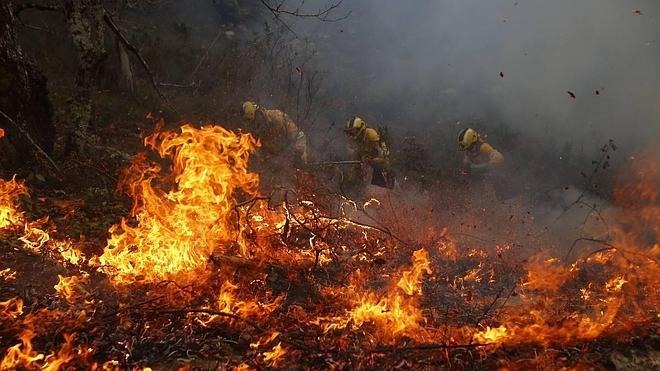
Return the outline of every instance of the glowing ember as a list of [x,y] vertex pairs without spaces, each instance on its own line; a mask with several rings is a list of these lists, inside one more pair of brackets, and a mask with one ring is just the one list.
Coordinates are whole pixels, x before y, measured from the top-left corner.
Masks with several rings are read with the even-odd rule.
[[0,277],[3,281],[8,282],[12,281],[16,279],[16,273],[18,273],[10,268],[7,268],[3,270],[0,270]]

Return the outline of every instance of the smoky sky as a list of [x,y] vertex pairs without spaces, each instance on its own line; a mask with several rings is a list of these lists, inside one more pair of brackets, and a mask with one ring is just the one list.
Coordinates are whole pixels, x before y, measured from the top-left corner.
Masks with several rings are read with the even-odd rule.
[[304,20],[290,20],[301,38],[308,39],[319,50],[318,63],[327,74],[324,87],[329,94],[349,100],[346,112],[331,112],[332,120],[357,113],[395,126],[421,130],[437,125],[487,125],[495,121],[505,123],[524,135],[572,139],[585,145],[598,145],[611,138],[634,150],[656,142],[660,129],[660,3],[656,0],[417,0],[346,0],[337,14],[352,12],[346,20],[333,23]]

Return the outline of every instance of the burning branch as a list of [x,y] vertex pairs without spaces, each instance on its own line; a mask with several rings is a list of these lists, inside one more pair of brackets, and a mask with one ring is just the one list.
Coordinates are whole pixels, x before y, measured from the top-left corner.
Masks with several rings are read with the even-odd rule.
[[589,257],[601,252],[610,250],[614,250],[621,254],[621,256],[629,262],[633,262],[627,258],[625,254],[636,255],[644,258],[657,264],[657,260],[653,257],[649,255],[629,250],[616,246],[609,242],[601,239],[589,238],[585,237],[581,237],[574,240],[574,241],[566,255],[565,260],[568,260],[569,256],[576,245],[580,242],[589,242],[601,244],[607,247],[605,247],[592,252],[583,258],[582,261],[585,262]]

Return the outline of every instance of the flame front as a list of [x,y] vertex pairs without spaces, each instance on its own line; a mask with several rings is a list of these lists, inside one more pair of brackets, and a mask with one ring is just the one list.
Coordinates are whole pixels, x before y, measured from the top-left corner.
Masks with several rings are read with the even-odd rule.
[[[18,196],[28,193],[23,184],[14,180],[3,182],[0,206],[7,235],[16,237],[29,254],[44,254],[69,269],[48,285],[47,301],[5,297],[0,303],[0,337],[4,337],[1,368],[53,369],[97,366],[88,358],[96,352],[105,369],[135,365],[133,355],[115,344],[133,350],[133,340],[115,341],[121,337],[129,339],[139,329],[144,344],[169,342],[165,335],[179,330],[182,337],[220,333],[233,334],[244,355],[238,369],[257,367],[287,367],[309,355],[316,366],[372,368],[391,365],[374,355],[382,351],[447,349],[448,360],[451,347],[480,349],[479,355],[499,355],[502,343],[524,350],[528,345],[581,347],[594,339],[616,338],[623,344],[633,333],[657,324],[658,282],[658,195],[657,164],[641,163],[633,169],[640,180],[625,179],[610,206],[598,216],[609,220],[605,234],[601,223],[584,227],[589,243],[574,249],[570,255],[544,245],[525,254],[523,261],[508,261],[518,252],[514,241],[496,241],[488,246],[453,240],[447,228],[413,228],[405,238],[389,238],[385,232],[343,217],[329,217],[302,193],[297,201],[274,206],[258,194],[258,176],[248,170],[248,159],[259,143],[252,137],[212,126],[197,129],[185,124],[178,132],[158,132],[144,141],[164,159],[156,162],[141,153],[124,173],[120,187],[134,199],[130,216],[113,226],[102,257],[67,237],[58,240],[57,220],[45,217],[31,222],[19,209]],[[134,290],[116,290],[122,286],[98,285],[100,275],[92,272],[98,265],[118,285],[137,283]],[[24,281],[24,270],[14,267],[0,270],[0,281]],[[117,336],[92,337],[116,325]],[[358,363],[339,363],[349,351]],[[382,207],[378,200],[369,200],[367,207]],[[167,280],[167,285],[151,284]]]
[[218,126],[208,126],[197,129],[185,124],[180,133],[170,132],[158,132],[146,138],[145,143],[159,153],[161,157],[172,159],[171,176],[156,164],[149,164],[144,154],[138,157],[125,172],[121,186],[133,197],[132,220],[124,219],[110,229],[111,236],[99,262],[114,269],[116,283],[129,283],[139,278],[147,282],[154,282],[166,279],[177,279],[181,282],[188,281],[186,275],[202,268],[213,251],[226,251],[233,242],[239,242],[240,254],[247,254],[247,250],[241,242],[238,228],[231,220],[236,194],[239,190],[250,196],[257,194],[258,176],[248,171],[248,159],[259,143],[250,135],[237,134]]

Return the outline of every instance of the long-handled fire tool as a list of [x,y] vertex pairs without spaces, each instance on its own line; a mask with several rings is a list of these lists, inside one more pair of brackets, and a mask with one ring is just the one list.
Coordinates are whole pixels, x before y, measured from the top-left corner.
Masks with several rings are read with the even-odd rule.
[[312,166],[324,166],[345,165],[354,165],[361,164],[362,162],[358,160],[348,160],[344,161],[335,161],[321,162],[309,164]]

